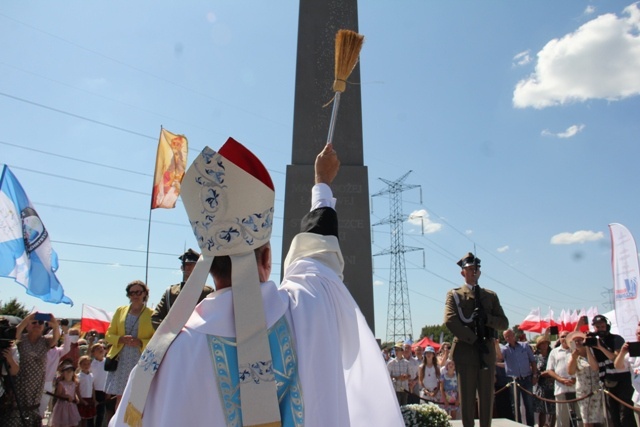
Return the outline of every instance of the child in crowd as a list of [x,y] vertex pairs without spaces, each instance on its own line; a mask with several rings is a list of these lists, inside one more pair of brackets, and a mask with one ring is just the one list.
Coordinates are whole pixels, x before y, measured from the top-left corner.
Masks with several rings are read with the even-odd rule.
[[432,346],[427,346],[423,355],[422,363],[419,368],[419,383],[422,388],[420,395],[423,399],[433,402],[437,404],[442,402],[440,380],[440,369],[437,365],[437,361],[435,351]]
[[96,415],[96,401],[94,393],[94,378],[91,369],[91,365],[92,361],[90,356],[84,355],[79,358],[78,364],[79,368],[78,377],[80,399],[78,405],[78,410],[81,417],[81,427],[94,427],[94,418]]
[[76,427],[81,420],[77,407],[75,403],[79,400],[78,389],[78,383],[74,373],[74,368],[71,360],[64,360],[61,364],[58,371],[59,373],[56,383],[55,388],[56,401],[53,407],[50,424],[53,427]]
[[96,403],[97,403],[96,410],[95,426],[98,427],[102,426],[105,414],[105,410],[106,398],[105,389],[107,373],[104,369],[105,357],[106,351],[104,346],[98,342],[91,347],[91,355],[93,359],[91,363],[91,369],[94,379],[94,387]]
[[443,396],[444,408],[446,410],[453,420],[457,419],[457,412],[459,405],[459,400],[457,376],[455,369],[455,364],[452,360],[448,360],[446,363],[441,376],[442,380],[441,383],[442,385],[441,392]]

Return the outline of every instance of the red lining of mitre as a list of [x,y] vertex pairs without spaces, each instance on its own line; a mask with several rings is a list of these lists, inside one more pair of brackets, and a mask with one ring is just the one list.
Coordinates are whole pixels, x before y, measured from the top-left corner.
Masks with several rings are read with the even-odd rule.
[[273,191],[275,191],[273,183],[267,170],[260,160],[248,149],[240,143],[232,138],[230,136],[225,143],[218,151],[219,154],[239,167],[263,183]]

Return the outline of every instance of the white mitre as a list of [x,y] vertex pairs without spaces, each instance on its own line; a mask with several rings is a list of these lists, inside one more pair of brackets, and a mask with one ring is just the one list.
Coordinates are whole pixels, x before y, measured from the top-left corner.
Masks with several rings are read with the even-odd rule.
[[182,183],[181,197],[202,254],[179,296],[143,353],[131,378],[132,383],[131,398],[125,413],[125,421],[132,426],[140,425],[150,384],[168,347],[183,327],[196,306],[198,297],[205,284],[214,256],[230,256],[232,267],[232,282],[242,417],[243,426],[281,426],[275,376],[273,372],[256,258],[253,250],[269,242],[272,228],[275,193],[273,184],[268,172],[258,158],[245,147],[230,137],[217,153],[206,146],[187,171]]

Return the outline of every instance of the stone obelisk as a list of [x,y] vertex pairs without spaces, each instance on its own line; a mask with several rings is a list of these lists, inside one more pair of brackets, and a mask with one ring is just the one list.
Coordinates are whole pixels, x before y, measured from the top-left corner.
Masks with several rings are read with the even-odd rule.
[[[339,29],[358,31],[357,0],[300,0],[296,74],[292,158],[292,164],[287,166],[283,240],[283,261],[293,238],[299,230],[301,217],[310,210],[310,190],[313,182],[315,157],[326,143],[332,106],[323,107],[333,96],[335,37]],[[344,282],[361,309],[371,329],[374,330],[371,236],[369,205],[368,171],[363,162],[363,142],[360,79],[360,68],[358,64],[349,78],[346,91],[342,94],[333,142],[341,162],[341,169],[332,187],[337,203],[341,249],[345,260]]]

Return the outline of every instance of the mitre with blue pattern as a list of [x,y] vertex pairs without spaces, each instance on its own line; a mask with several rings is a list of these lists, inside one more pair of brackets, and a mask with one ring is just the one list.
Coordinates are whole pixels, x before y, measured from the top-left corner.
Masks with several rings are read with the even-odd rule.
[[186,173],[182,183],[181,196],[197,241],[202,253],[214,257],[220,255],[231,255],[245,253],[263,245],[269,241],[271,235],[275,195],[272,181],[266,169],[257,157],[241,144],[230,137],[217,153],[206,146],[196,159]]

